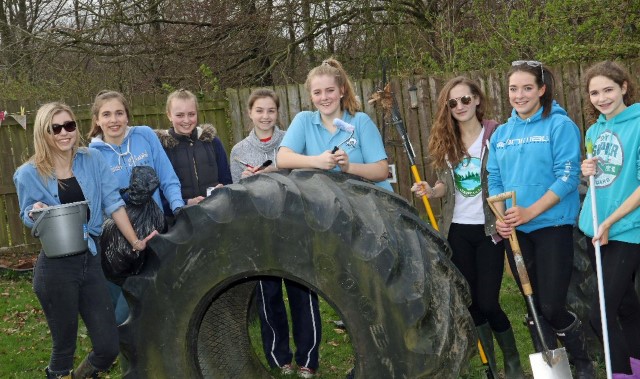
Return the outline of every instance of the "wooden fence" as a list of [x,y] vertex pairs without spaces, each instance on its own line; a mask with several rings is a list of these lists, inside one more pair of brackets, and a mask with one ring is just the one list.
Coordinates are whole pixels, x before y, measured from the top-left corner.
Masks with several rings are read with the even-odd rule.
[[[38,241],[31,237],[18,218],[19,211],[12,176],[17,166],[33,153],[31,127],[35,114],[31,112],[28,116],[29,126],[26,131],[10,119],[4,121],[0,129],[0,222],[0,253],[10,251],[29,252],[38,249]],[[420,174],[432,184],[436,177],[429,167],[427,145],[433,117],[438,107],[436,103],[439,90],[453,74],[445,77],[429,77],[391,78],[391,85],[401,109],[406,129],[417,156],[416,161]],[[216,127],[228,153],[231,147],[247,135],[251,124],[247,114],[247,100],[252,88],[227,89],[225,98],[200,101],[199,121],[212,123]],[[425,213],[422,204],[415,201],[409,190],[413,181],[401,141],[394,128],[383,125],[381,114],[366,102],[378,83],[368,79],[355,82],[357,95],[363,100],[364,110],[377,124],[381,129],[390,163],[396,165],[398,182],[393,185],[395,191],[413,203],[420,212]],[[584,91],[581,81],[581,76],[587,66],[576,63],[569,63],[562,66],[544,68],[553,70],[556,78],[555,98],[567,111],[569,115],[584,132]],[[506,73],[509,67],[501,71],[472,72],[464,74],[478,81],[491,102],[490,116],[500,122],[505,122],[511,111],[506,90]],[[157,128],[167,128],[169,124],[164,109],[165,97],[149,95],[133,98],[131,106],[133,113],[132,125],[145,124]],[[302,84],[272,87],[280,97],[281,107],[279,115],[279,126],[285,130],[297,112],[312,109],[312,103]],[[81,102],[74,98],[69,104],[81,104],[74,107],[84,135],[88,130],[90,122],[89,101]],[[0,110],[18,112],[20,106],[24,106],[33,112],[38,106],[33,102],[4,102],[0,101]],[[640,59],[623,62],[640,83]],[[418,104],[416,108],[411,108],[408,87],[417,86]],[[440,212],[440,201],[432,201],[432,206],[437,216]]]

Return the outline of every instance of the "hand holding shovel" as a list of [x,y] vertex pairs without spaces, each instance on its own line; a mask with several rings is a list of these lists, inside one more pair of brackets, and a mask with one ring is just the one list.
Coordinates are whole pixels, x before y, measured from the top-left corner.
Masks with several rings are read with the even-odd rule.
[[[606,368],[607,378],[612,379],[612,371],[610,362],[610,354],[608,332],[606,312],[604,290],[600,244],[599,239],[594,242],[596,264],[596,268],[601,319]],[[595,184],[595,180],[594,175],[589,175],[589,187],[591,202],[593,225],[594,235],[597,235],[599,227],[597,211]],[[590,139],[586,141],[587,159],[593,159],[593,144]]]
[[[533,300],[533,292],[514,227],[511,232],[509,240],[517,271],[529,310],[534,320],[539,337],[543,347],[542,357],[548,366],[544,365],[545,367],[536,366],[534,357],[541,353],[530,354],[533,372],[535,378],[571,378],[571,373],[566,352],[564,348],[550,350],[547,345],[541,329],[537,312]],[[503,193],[487,198],[487,202],[493,212],[499,221],[504,222],[504,216],[496,207],[494,203],[503,201],[508,199],[512,199],[512,206],[516,206],[516,196],[514,191]]]

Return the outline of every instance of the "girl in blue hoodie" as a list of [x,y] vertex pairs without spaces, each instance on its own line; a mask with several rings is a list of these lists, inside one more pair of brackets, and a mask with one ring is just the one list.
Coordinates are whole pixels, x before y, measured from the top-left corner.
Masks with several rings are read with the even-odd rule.
[[[577,378],[595,378],[594,367],[588,355],[580,320],[565,308],[573,260],[573,229],[579,212],[579,196],[578,192],[580,155],[580,131],[564,110],[553,99],[554,75],[538,61],[514,61],[508,74],[509,86],[509,100],[514,109],[507,123],[497,128],[490,140],[489,159],[487,166],[489,191],[491,196],[508,191],[516,192],[517,204],[496,204],[498,208],[506,208],[504,222],[496,221],[497,232],[506,239],[515,228],[530,279],[547,346],[555,348],[558,336],[563,343],[575,367]],[[506,243],[511,270],[515,273],[516,267],[510,247]],[[536,349],[540,352],[541,345],[536,334],[532,333]],[[519,279],[516,275],[516,280],[521,288]]]
[[[185,205],[182,198],[180,182],[155,132],[148,126],[128,126],[131,115],[127,102],[123,95],[114,91],[103,91],[96,96],[92,109],[92,126],[88,136],[91,141],[89,147],[97,149],[101,153],[115,178],[120,189],[129,187],[132,168],[136,166],[150,166],[155,170],[160,181],[160,188],[167,199],[174,214]],[[116,284],[110,282],[110,290],[115,303],[116,321],[120,324],[125,321],[129,312],[128,305],[123,297],[121,288]],[[154,201],[163,209],[160,193],[157,189],[153,195]]]
[[[597,214],[600,220],[598,230],[594,231],[592,216],[591,193],[587,192],[579,220],[580,230],[593,239],[593,243],[600,242],[601,246],[604,289],[612,368],[613,372],[631,374],[629,358],[640,359],[640,301],[634,289],[634,280],[640,273],[640,104],[635,102],[635,86],[628,72],[618,64],[610,61],[605,61],[596,64],[587,70],[585,78],[588,99],[586,107],[587,121],[594,122],[586,133],[586,140],[593,143],[594,158],[584,160],[581,168],[584,176],[595,175],[595,189],[597,201]],[[597,299],[591,310],[591,323],[602,339],[602,333],[599,306]],[[589,244],[590,256],[595,256],[594,247]]]

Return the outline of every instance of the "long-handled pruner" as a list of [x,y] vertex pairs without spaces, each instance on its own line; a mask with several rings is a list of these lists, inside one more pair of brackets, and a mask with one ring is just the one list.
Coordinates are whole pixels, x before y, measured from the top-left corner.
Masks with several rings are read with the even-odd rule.
[[[544,360],[549,366],[553,366],[553,355],[549,349],[544,338],[539,321],[536,309],[533,300],[533,292],[519,244],[516,235],[515,228],[509,237],[509,241],[516,265],[518,276],[519,276],[523,292],[526,298],[530,311],[532,315],[544,350],[543,355]],[[504,216],[494,205],[495,202],[502,202],[508,199],[512,199],[512,207],[516,205],[516,197],[515,192],[510,191],[487,198],[487,202],[493,212],[500,221],[504,222]]]
[[[596,263],[596,268],[601,321],[602,326],[603,342],[605,357],[607,379],[611,379],[612,377],[608,331],[604,292],[604,291],[600,242],[599,240],[594,243]],[[591,202],[593,225],[594,235],[598,232],[599,227],[596,203],[595,178],[593,174],[589,178],[589,189],[591,197]],[[593,143],[589,138],[586,142],[587,159],[593,158]]]

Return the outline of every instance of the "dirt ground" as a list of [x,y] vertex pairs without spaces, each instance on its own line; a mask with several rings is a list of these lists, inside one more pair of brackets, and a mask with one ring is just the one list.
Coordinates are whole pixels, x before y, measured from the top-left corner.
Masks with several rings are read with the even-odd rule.
[[31,253],[27,254],[8,251],[0,251],[0,269],[6,269],[18,271],[23,271],[30,270],[34,267],[37,257],[38,253]]

